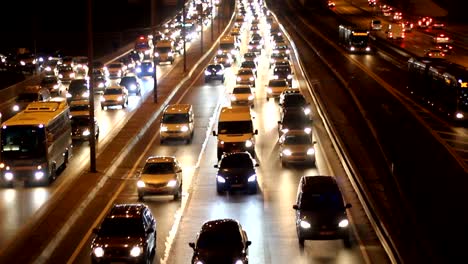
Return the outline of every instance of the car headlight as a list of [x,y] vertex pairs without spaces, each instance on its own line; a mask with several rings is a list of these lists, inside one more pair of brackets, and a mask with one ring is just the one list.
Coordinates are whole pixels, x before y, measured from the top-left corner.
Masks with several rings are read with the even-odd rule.
[[89,92],[87,91],[82,93],[82,97],[89,97]]
[[141,73],[142,69],[141,71],[141,68],[137,67],[139,68],[136,68],[136,72],[139,73]]
[[305,129],[304,127],[304,132],[308,134],[310,134],[312,130],[310,127],[306,127]]
[[288,156],[292,155],[292,153],[290,149],[285,149],[281,152],[286,156]]
[[254,81],[254,77],[249,77],[249,81]]
[[456,115],[455,115],[457,119],[463,119],[464,118],[464,114],[462,113],[456,113]]
[[148,72],[153,72],[154,71],[153,67],[149,67],[151,68],[148,68]]
[[211,75],[211,72],[207,70],[205,71],[205,75]]
[[24,61],[20,61],[20,65],[25,66],[26,64]]
[[253,46],[252,45],[248,45],[248,48],[249,50],[253,48]]
[[237,81],[241,81],[243,79],[241,77],[237,77],[236,80]]
[[101,82],[101,83],[98,84],[98,88],[104,88],[105,86],[105,84]]
[[249,101],[254,100],[254,96],[253,95],[249,95],[248,98],[248,100],[251,100]]
[[122,95],[121,97],[120,95],[117,99],[118,101],[122,101],[123,99]]
[[267,88],[267,93],[271,94],[272,93],[272,89],[271,88]]
[[38,180],[42,179],[44,176],[44,172],[40,171],[36,171],[34,174],[35,179]]
[[304,229],[309,229],[311,226],[312,225],[308,222],[304,220],[301,220],[300,223],[300,227]]
[[63,74],[59,74],[58,76],[59,78],[63,78]]
[[93,253],[95,256],[99,258],[104,256],[104,249],[101,247],[96,247],[95,249],[94,247]]
[[169,187],[175,187],[177,185],[177,181],[175,180],[170,180],[167,184],[166,186]]
[[315,149],[313,148],[309,148],[307,151],[307,155],[314,155],[315,153]]
[[231,95],[230,98],[231,101],[236,101],[237,99],[235,95]]
[[281,130],[282,133],[286,133],[290,130],[286,128],[282,129]]
[[355,51],[355,47],[351,46],[350,49],[350,51]]
[[[105,102],[106,101],[105,97],[100,97],[100,102]],[[68,97],[68,96],[67,95],[67,97]]]
[[144,53],[145,54],[147,55],[150,54],[150,50],[145,50]]
[[288,74],[290,75],[287,75],[287,79],[292,79],[292,75]]
[[67,98],[71,98],[73,96],[71,94],[67,92],[66,96]]
[[305,114],[308,115],[309,115],[311,111],[310,108],[305,108],[304,111]]
[[51,71],[51,67],[47,66],[46,68],[45,66],[45,71]]
[[370,47],[366,47],[365,51],[366,50],[368,52],[371,50]]
[[183,126],[179,129],[183,132],[189,131],[188,130],[188,126],[185,125]]
[[274,75],[273,78],[275,79],[279,79],[279,76],[278,75]]
[[57,84],[53,86],[53,89],[58,89],[59,88],[59,84],[58,86]]
[[14,175],[13,174],[12,172],[6,172],[4,175],[4,177],[6,181],[10,181],[13,180]]
[[173,53],[171,52],[169,52],[168,55],[169,57],[173,57]]
[[14,109],[12,110],[16,112],[19,111],[19,109],[20,109],[18,105],[14,105],[12,109]]
[[137,257],[141,255],[142,251],[142,248],[138,246],[134,246],[130,251],[130,255],[133,257]]
[[138,180],[137,183],[137,187],[140,188],[144,188],[146,185],[144,181],[140,180]]
[[70,78],[74,78],[75,76],[75,74],[74,73],[70,73],[69,76]]
[[242,264],[245,263],[241,260],[236,260],[235,264]]
[[90,133],[89,129],[85,129],[82,133],[83,136],[89,136],[90,134]]
[[194,263],[196,264],[205,264],[201,261],[199,260]]
[[159,53],[154,53],[155,58],[156,57],[159,57]]
[[349,225],[349,221],[346,219],[344,219],[340,221],[338,225],[339,227],[344,228],[348,226]]
[[254,174],[249,177],[248,178],[248,182],[255,182],[256,180],[256,174]]
[[220,183],[224,183],[227,181],[221,176],[217,175],[217,182]]
[[161,126],[160,130],[163,132],[164,132],[168,131],[168,127],[166,126]]
[[246,140],[245,142],[245,146],[248,148],[252,147],[253,146],[253,142],[250,140]]

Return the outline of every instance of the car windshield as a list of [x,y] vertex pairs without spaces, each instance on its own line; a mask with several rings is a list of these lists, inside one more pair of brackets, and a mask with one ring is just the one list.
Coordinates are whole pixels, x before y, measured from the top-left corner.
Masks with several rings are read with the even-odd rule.
[[122,65],[120,64],[112,63],[114,64],[109,64],[108,66],[109,70],[110,68],[114,69],[118,69],[122,68]]
[[152,64],[148,62],[145,62],[140,65],[143,67],[149,68],[152,67]]
[[267,86],[274,87],[284,87],[289,85],[287,84],[286,80],[282,79],[280,80],[271,80],[269,81],[269,85]]
[[343,210],[344,208],[343,201],[340,192],[324,192],[326,193],[309,192],[305,191],[307,192],[303,192],[301,199],[301,209],[306,210]]
[[252,75],[252,71],[250,70],[245,70],[247,69],[242,70],[242,69],[238,71],[237,75]]
[[73,68],[68,66],[64,66],[66,67],[60,67],[59,72],[66,72],[73,71]]
[[124,85],[123,86],[131,84],[136,84],[136,82],[137,82],[135,77],[123,77],[121,80],[120,85]]
[[71,119],[71,123],[72,127],[78,127],[89,126],[89,117],[83,116],[79,116],[81,117],[72,117]]
[[105,95],[117,95],[122,94],[122,89],[118,88],[107,88],[104,92]]
[[57,80],[53,78],[44,78],[41,82],[42,85],[47,84],[52,84],[57,83]]
[[235,230],[212,230],[214,231],[208,230],[210,231],[205,231],[201,233],[198,239],[197,243],[197,247],[201,249],[223,249],[228,248],[233,250],[237,249],[241,249],[243,247],[242,242],[241,236],[239,232]]
[[221,160],[221,164],[220,167],[223,168],[253,168],[253,163],[251,159],[248,155],[244,154],[236,154],[232,155],[229,155],[225,157]]
[[249,94],[251,93],[251,89],[249,88],[245,88],[241,87],[243,88],[237,87],[239,88],[234,88],[233,90],[233,94]]
[[244,56],[244,58],[249,59],[255,59],[256,57],[257,56],[253,53],[245,53]]
[[171,52],[171,48],[169,47],[157,47],[157,51],[160,53],[167,53]]
[[283,104],[284,107],[295,106],[302,106],[306,104],[305,98],[302,95],[298,94],[287,94],[289,95],[285,96]]
[[256,68],[256,66],[255,62],[251,61],[244,61],[241,65],[241,67],[246,68]]
[[219,134],[237,134],[252,133],[253,129],[252,121],[248,120],[250,121],[229,121],[219,122],[218,124],[218,128]]
[[145,164],[145,165],[142,172],[144,174],[165,174],[174,173],[174,167],[172,162],[158,162],[154,163],[149,163]]
[[310,135],[289,135],[291,136],[286,136],[284,140],[284,144],[291,145],[298,145],[311,144],[312,142],[312,140]]
[[287,113],[283,118],[283,122],[282,120],[283,125],[287,126],[292,127],[298,126],[301,127],[309,122],[309,120],[306,115],[301,112],[296,112],[292,113]]
[[9,160],[18,160],[36,158],[40,158],[44,156],[47,150],[46,145],[45,132],[45,128],[36,126],[22,125],[20,126],[7,126],[3,128],[0,134],[1,136],[1,142],[2,158]]
[[213,71],[219,71],[223,68],[222,67],[221,65],[209,65],[207,68],[208,70]]
[[178,114],[169,113],[165,113],[163,116],[163,118],[162,123],[169,124],[179,124],[188,123],[189,117],[190,116],[186,113]]
[[101,236],[126,236],[124,237],[131,236],[139,236],[144,234],[144,229],[141,220],[137,218],[118,217],[112,218],[106,218],[102,224],[98,234]]
[[291,73],[291,71],[290,67],[287,67],[281,66],[279,67],[275,67],[274,72],[274,74],[280,73],[283,74],[287,74]]
[[70,105],[70,111],[89,111],[90,106],[88,105],[90,104],[80,104],[78,105]]

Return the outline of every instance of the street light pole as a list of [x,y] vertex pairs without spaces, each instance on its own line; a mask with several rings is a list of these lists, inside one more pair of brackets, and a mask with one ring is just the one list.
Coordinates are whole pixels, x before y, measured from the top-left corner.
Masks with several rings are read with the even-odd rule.
[[200,44],[201,50],[201,54],[203,54],[203,33],[204,29],[203,24],[203,18],[200,19],[201,27],[201,33],[200,42],[201,46]]
[[214,38],[213,27],[213,23],[214,11],[215,9],[213,7],[213,0],[210,0],[211,9],[210,12],[211,23],[210,27],[211,33],[211,40],[212,42]]
[[[155,60],[153,55],[153,62],[154,66],[153,73],[153,82],[154,80],[153,87],[153,102],[156,103],[158,102],[158,95],[157,90],[158,86],[157,81],[157,66],[158,64],[154,62]],[[153,36],[154,37],[156,29],[156,0],[151,0],[151,25],[151,33]]]
[[183,1],[182,12],[182,26],[183,44],[183,71],[186,72],[187,70],[187,65],[186,60],[187,62],[186,53],[186,30],[185,19],[186,15],[185,8],[185,1]]
[[93,38],[92,15],[92,0],[87,0],[88,10],[87,35],[88,39],[88,61],[89,95],[89,105],[90,103],[89,114],[90,118],[89,120],[90,134],[89,138],[90,152],[90,172],[97,172],[96,167],[96,148],[95,125],[94,118],[95,120],[94,109],[94,87],[92,78],[93,74],[93,62],[94,58],[93,49]]

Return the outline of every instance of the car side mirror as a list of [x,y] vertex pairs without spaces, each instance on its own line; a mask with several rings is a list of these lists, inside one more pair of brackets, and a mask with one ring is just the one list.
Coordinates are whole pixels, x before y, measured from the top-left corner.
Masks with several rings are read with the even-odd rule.
[[315,144],[313,145],[317,144],[317,141],[313,141],[312,144]]
[[217,135],[216,131],[212,131],[213,136],[217,136]]
[[188,244],[191,248],[195,249],[195,243],[193,242],[189,242]]
[[352,205],[348,203],[348,204],[345,205],[345,208],[349,209],[350,207],[351,209]]
[[278,124],[281,124],[281,121],[277,121]]
[[247,247],[251,245],[252,244],[251,241],[246,241],[246,245]]
[[299,210],[299,206],[297,205],[293,205],[293,209],[295,210]]
[[254,134],[257,135],[258,135],[258,131],[259,130],[255,129]]
[[98,234],[99,232],[99,228],[93,228],[92,232],[95,234]]
[[216,164],[215,163],[214,168],[219,168],[218,164]]
[[155,231],[153,227],[151,227],[147,229],[146,233],[149,233],[147,234],[152,233]]

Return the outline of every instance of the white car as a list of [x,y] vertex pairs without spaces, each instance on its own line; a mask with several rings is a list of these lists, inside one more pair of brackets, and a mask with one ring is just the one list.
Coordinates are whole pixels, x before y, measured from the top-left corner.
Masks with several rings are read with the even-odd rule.
[[237,73],[236,82],[236,84],[247,84],[252,86],[255,87],[255,79],[256,81],[255,75],[251,68],[240,68]]
[[249,106],[253,108],[254,106],[254,102],[255,96],[250,85],[239,85],[234,87],[232,92],[230,96],[231,104],[232,105],[245,105]]
[[288,89],[290,89],[287,79],[282,78],[282,79],[270,79],[266,87],[267,95],[267,101],[271,98],[279,97],[282,92]]
[[112,106],[122,106],[122,109],[126,107],[128,103],[128,90],[123,86],[112,85],[112,86],[106,88],[100,100],[101,109],[104,110],[105,107]]

